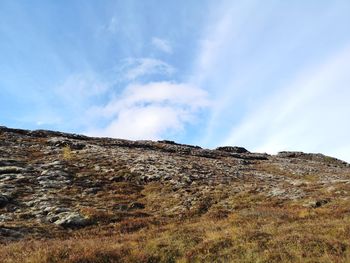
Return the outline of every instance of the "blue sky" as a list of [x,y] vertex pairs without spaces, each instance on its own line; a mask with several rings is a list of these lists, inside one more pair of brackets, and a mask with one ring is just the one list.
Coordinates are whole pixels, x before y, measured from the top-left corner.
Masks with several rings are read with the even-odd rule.
[[239,145],[254,151],[273,153],[284,150],[298,150],[308,152],[320,152],[350,161],[350,15],[350,1],[276,1],[204,1],[107,1],[72,0],[52,1],[25,1],[1,0],[0,5],[0,125],[31,129],[50,129],[99,136],[133,139],[168,139],[212,148],[221,145]]

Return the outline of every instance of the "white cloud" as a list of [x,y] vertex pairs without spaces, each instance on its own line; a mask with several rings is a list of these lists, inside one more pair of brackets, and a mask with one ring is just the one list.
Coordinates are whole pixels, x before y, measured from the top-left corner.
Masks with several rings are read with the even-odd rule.
[[123,109],[118,113],[118,117],[114,120],[102,131],[97,132],[98,135],[112,137],[116,137],[132,139],[159,139],[164,133],[169,131],[178,132],[183,128],[183,123],[184,119],[181,112],[174,108],[165,106],[147,106],[143,107],[132,107]]
[[175,69],[170,65],[163,61],[158,59],[148,58],[128,58],[130,59],[126,59],[124,65],[122,65],[121,70],[122,77],[130,81],[146,75],[151,75],[155,74],[164,75],[170,75],[174,73]]
[[155,37],[153,37],[152,40],[152,45],[161,51],[170,54],[174,53],[173,52],[172,46],[170,44],[167,40]]
[[133,84],[128,86],[120,98],[116,98],[104,107],[91,109],[91,115],[110,118],[110,123],[103,129],[90,131],[88,134],[101,136],[116,137],[131,139],[159,139],[165,134],[169,134],[181,132],[186,124],[195,120],[197,112],[201,109],[209,106],[209,103],[206,92],[189,84],[166,82],[155,82],[146,84]]

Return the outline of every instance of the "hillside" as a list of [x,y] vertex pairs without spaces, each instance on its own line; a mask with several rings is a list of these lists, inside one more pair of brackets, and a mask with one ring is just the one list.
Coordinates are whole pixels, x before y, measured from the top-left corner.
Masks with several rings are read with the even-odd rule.
[[214,150],[203,149],[197,146],[184,145],[169,141],[133,141],[105,138],[96,138],[43,130],[31,131],[0,127],[0,262],[350,262],[350,165],[337,159],[319,154],[310,154],[299,152],[282,152],[276,155],[252,153],[241,147],[220,147]]

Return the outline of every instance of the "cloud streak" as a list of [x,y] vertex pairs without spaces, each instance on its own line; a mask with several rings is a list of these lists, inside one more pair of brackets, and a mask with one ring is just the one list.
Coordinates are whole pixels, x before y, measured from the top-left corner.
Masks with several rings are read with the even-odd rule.
[[155,37],[153,37],[152,40],[152,45],[158,49],[159,50],[166,53],[171,54],[173,53],[173,51],[172,47],[169,42],[167,40]]
[[350,124],[343,118],[350,115],[350,107],[348,107],[348,100],[350,93],[348,86],[350,82],[350,77],[347,70],[350,66],[350,47],[346,47],[341,51],[333,55],[318,66],[305,69],[300,73],[293,83],[271,95],[245,118],[239,125],[233,127],[231,133],[222,143],[227,144],[234,144],[243,143],[258,151],[264,151],[275,153],[282,150],[299,149],[312,152],[321,152],[340,157],[349,161],[350,157],[348,153],[337,151],[346,147],[350,150],[350,141],[347,134],[350,129]]
[[[316,9],[309,5],[302,13],[298,4],[278,4],[267,7],[255,1],[239,2],[225,1],[212,9],[212,13],[208,15],[208,23],[203,31],[197,55],[192,72],[192,81],[209,91],[214,102],[206,121],[205,131],[200,144],[209,147],[220,145],[242,145],[257,151],[273,152],[284,150],[297,150],[313,152],[321,152],[350,161],[350,151],[345,155],[347,145],[350,150],[350,142],[346,135],[350,129],[350,125],[342,119],[350,113],[346,102],[350,95],[347,86],[349,79],[346,69],[350,67],[349,49],[350,39],[345,37],[347,30],[339,24],[338,18],[345,15],[340,5],[320,6]],[[338,39],[337,43],[332,43],[327,34],[332,35],[333,39]],[[295,12],[299,12],[300,21],[295,22]],[[277,13],[283,13],[283,17],[278,17]],[[277,25],[275,18],[280,19]]]
[[175,72],[175,68],[167,63],[161,60],[153,58],[130,58],[123,60],[122,64],[118,70],[119,72],[119,77],[128,81],[133,81],[141,77],[149,75],[161,75],[170,76]]

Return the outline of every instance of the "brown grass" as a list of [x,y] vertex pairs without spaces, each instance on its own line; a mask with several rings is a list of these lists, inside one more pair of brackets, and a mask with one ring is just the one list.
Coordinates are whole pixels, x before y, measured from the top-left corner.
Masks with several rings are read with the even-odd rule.
[[90,238],[82,236],[67,240],[23,241],[0,247],[0,262],[33,262],[37,263],[52,262],[195,262],[350,262],[350,201],[344,201],[333,205],[313,209],[296,205],[292,206],[273,207],[262,204],[260,206],[246,207],[235,212],[227,212],[225,217],[213,217],[212,213],[205,213],[190,219],[164,221],[159,225],[146,218],[128,218],[114,226],[119,230],[109,237],[102,237]]

